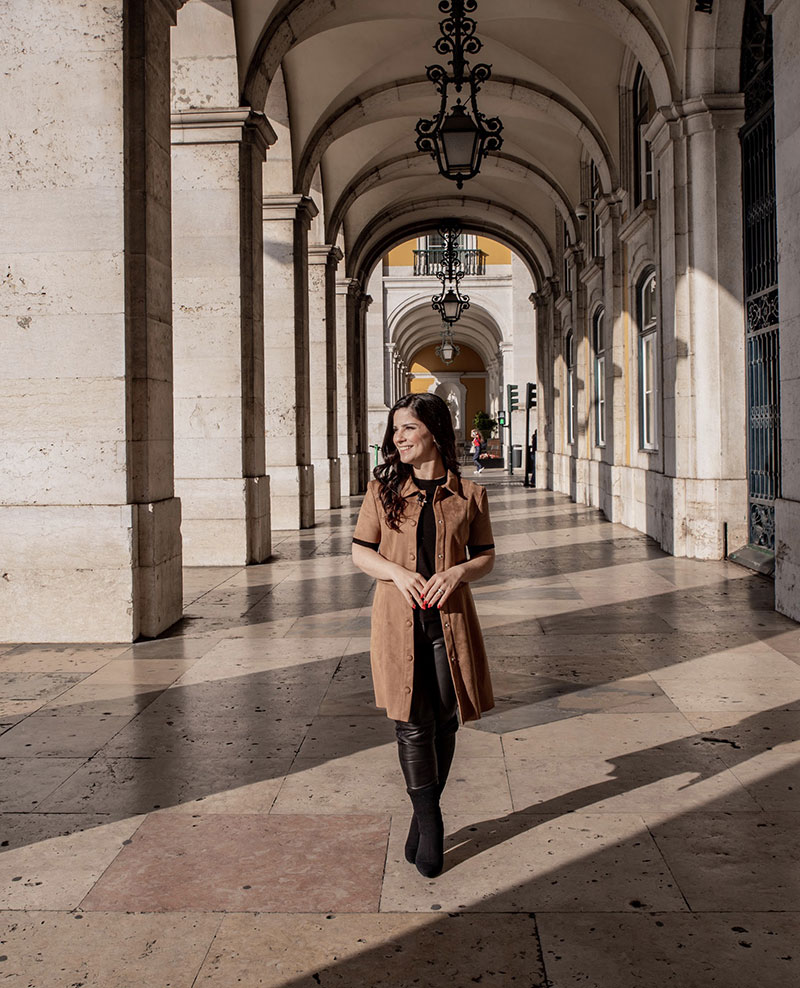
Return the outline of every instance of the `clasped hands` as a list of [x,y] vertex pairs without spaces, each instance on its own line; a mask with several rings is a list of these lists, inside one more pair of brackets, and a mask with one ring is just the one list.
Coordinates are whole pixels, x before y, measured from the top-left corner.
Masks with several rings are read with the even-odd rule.
[[427,580],[420,574],[398,566],[397,571],[393,576],[393,581],[412,608],[418,606],[422,609],[440,608],[462,581],[462,573],[459,566],[455,566],[433,575]]

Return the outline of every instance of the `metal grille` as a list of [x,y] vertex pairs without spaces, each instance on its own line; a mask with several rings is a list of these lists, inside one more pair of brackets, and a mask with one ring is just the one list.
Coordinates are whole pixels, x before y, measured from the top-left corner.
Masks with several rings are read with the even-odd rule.
[[741,82],[745,95],[746,121],[741,133],[744,225],[744,272],[746,319],[747,434],[749,503],[749,540],[751,544],[774,551],[774,501],[780,496],[781,474],[780,448],[779,326],[775,178],[775,149],[773,100],[771,19],[763,14],[763,0],[748,0],[744,23],[741,72]]

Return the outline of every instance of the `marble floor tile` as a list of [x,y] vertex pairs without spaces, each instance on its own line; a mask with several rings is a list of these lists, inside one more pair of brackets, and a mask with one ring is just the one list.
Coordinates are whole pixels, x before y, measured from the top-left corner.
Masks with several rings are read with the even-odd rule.
[[306,759],[299,757],[295,760],[272,807],[272,814],[314,814],[345,813],[352,810],[389,813],[398,809],[405,810],[408,800],[398,762],[395,743],[358,751],[341,758],[321,761],[317,758]]
[[331,912],[377,912],[389,820],[379,815],[318,816],[165,814],[149,816],[82,903],[82,909],[94,911],[132,911]]
[[0,813],[19,812],[31,812],[39,809],[44,799],[82,766],[83,758],[59,758],[11,757],[0,759]]
[[12,671],[31,673],[37,672],[50,673],[62,672],[68,674],[80,673],[88,675],[100,668],[112,659],[125,653],[131,646],[126,644],[118,645],[44,644],[21,644],[13,647],[0,657],[0,673],[5,674]]
[[797,950],[797,915],[738,911],[721,914],[652,913],[648,915],[537,913],[537,922],[547,974],[551,988],[676,988],[751,988],[755,985],[784,988],[800,983],[800,954]]
[[756,911],[797,911],[800,900],[800,861],[796,852],[799,815],[795,813],[707,813],[688,814],[669,821],[650,820],[646,811],[643,815],[658,847],[693,912],[726,912],[746,909]]
[[41,911],[22,912],[0,912],[0,977],[9,983],[44,988],[130,988],[134,986],[168,986],[172,988],[191,988],[220,923],[218,915],[172,915],[167,925],[161,916]]
[[181,757],[165,755],[148,758],[109,758],[98,756],[82,765],[73,767],[73,773],[57,789],[53,788],[38,808],[44,812],[109,814],[116,818],[171,808],[194,808],[200,812],[266,812],[271,807],[291,762],[291,753],[284,758],[256,757],[228,748],[206,749]]
[[773,751],[779,755],[800,754],[800,710],[776,710],[748,712],[728,710],[724,711],[683,711],[684,716],[698,732],[701,741],[713,746],[718,756],[730,766],[767,751]]
[[87,894],[143,821],[141,817],[132,817],[110,822],[108,817],[89,814],[0,813],[0,909],[28,910],[33,909],[64,910],[76,909]]
[[482,813],[448,822],[445,844],[445,871],[435,880],[424,879],[403,857],[408,820],[393,816],[380,911],[427,912],[436,907],[444,911],[507,912],[611,912],[645,910],[681,911],[687,908],[673,877],[640,816],[635,815],[571,813],[561,817],[516,813],[506,817],[487,818]]
[[759,807],[767,812],[778,811],[790,811],[796,813],[800,823],[800,752],[783,755],[776,752],[766,752],[732,766],[731,771]]
[[495,916],[464,914],[382,914],[275,915],[231,915],[224,918],[197,979],[196,988],[230,988],[233,984],[245,988],[282,988],[319,985],[327,988],[416,988],[478,984],[485,988],[544,988],[546,981],[541,961],[535,918],[527,914]]
[[30,715],[0,736],[0,757],[39,756],[88,757],[93,755],[130,722],[134,714],[130,710],[121,714],[108,710],[108,704],[98,704],[87,703],[73,706],[42,709]]

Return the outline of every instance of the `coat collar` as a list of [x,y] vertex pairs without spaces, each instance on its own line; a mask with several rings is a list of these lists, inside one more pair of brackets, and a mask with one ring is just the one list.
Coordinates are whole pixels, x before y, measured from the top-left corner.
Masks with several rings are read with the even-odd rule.
[[[443,486],[451,494],[455,494],[463,498],[465,497],[461,483],[460,477],[449,469],[447,473],[447,478]],[[413,474],[407,478],[400,491],[401,496],[405,498],[415,496],[419,493],[419,489],[414,482]]]

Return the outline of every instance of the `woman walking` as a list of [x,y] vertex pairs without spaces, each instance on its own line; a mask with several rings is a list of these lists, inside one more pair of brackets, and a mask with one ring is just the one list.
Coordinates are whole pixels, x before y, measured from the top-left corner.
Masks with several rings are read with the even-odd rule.
[[375,469],[362,504],[354,534],[352,554],[355,565],[378,581],[372,610],[371,663],[376,702],[395,721],[399,759],[414,812],[405,847],[405,857],[426,877],[436,877],[443,868],[443,825],[439,803],[453,759],[458,723],[477,719],[494,704],[484,644],[469,583],[490,573],[494,564],[494,547],[485,488],[461,478],[449,408],[439,396],[426,393],[403,396],[390,411],[382,448],[384,462]]
[[480,474],[484,468],[480,461],[485,451],[485,443],[480,433],[477,429],[473,429],[471,435],[471,447],[473,462],[475,466],[477,474]]

